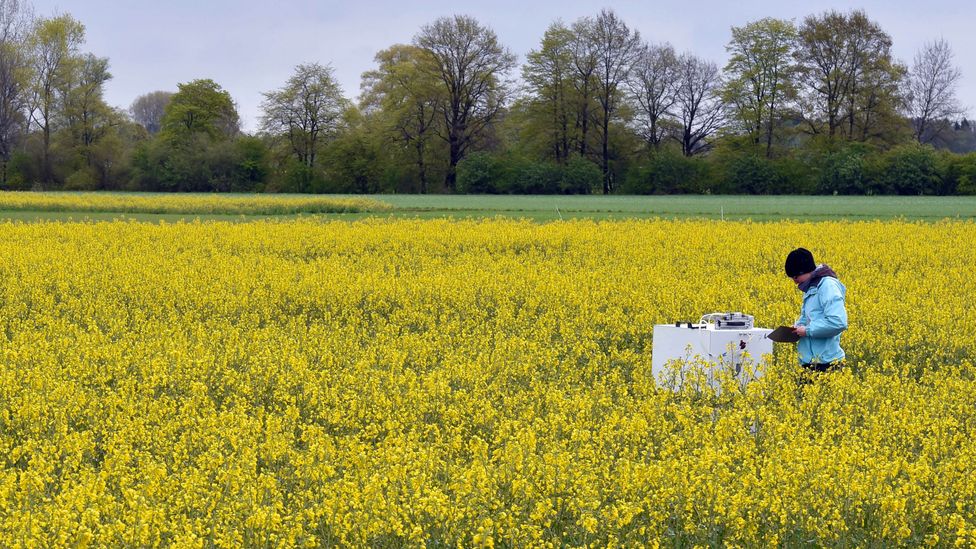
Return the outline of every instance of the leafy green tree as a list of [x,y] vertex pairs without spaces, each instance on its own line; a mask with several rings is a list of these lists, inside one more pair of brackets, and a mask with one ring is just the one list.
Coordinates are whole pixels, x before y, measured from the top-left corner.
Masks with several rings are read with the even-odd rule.
[[595,19],[591,35],[596,44],[596,51],[598,60],[596,74],[596,97],[600,106],[599,121],[601,132],[601,166],[604,176],[603,192],[608,195],[613,187],[610,169],[610,136],[611,124],[619,114],[620,104],[626,99],[620,88],[627,79],[632,66],[639,56],[641,44],[639,32],[632,30],[611,10],[603,9]]
[[563,168],[562,179],[560,185],[560,192],[567,194],[588,194],[599,192],[603,184],[603,176],[600,167],[592,162],[578,155],[572,155]]
[[486,152],[474,152],[466,157],[458,166],[457,190],[462,193],[471,194],[497,194],[502,191],[501,187],[505,178],[505,167],[500,159],[496,156]]
[[504,78],[515,65],[516,56],[500,45],[494,31],[481,25],[473,17],[457,15],[452,17],[443,17],[424,27],[414,40],[415,45],[424,50],[433,62],[422,65],[430,68],[432,77],[439,80],[443,93],[439,95],[438,111],[444,122],[439,128],[439,135],[448,145],[449,161],[445,182],[446,189],[450,192],[456,191],[457,166],[475,142],[486,134],[498,117],[507,97],[508,88]]
[[205,134],[190,135],[181,150],[177,150],[171,141],[158,138],[144,142],[137,147],[133,155],[134,176],[133,180],[136,190],[163,192],[179,192],[209,190],[207,186],[209,179],[209,166],[205,166],[203,151],[210,148],[213,143]]
[[623,192],[631,194],[682,194],[703,192],[708,188],[707,183],[708,167],[700,157],[688,157],[681,152],[670,147],[663,147],[659,150],[653,152],[628,173]]
[[232,140],[216,142],[201,151],[201,164],[208,169],[200,173],[204,178],[197,186],[198,190],[222,192],[250,192],[261,191],[268,172],[268,149],[259,138],[245,135]]
[[564,163],[570,158],[574,129],[570,124],[575,108],[573,78],[574,72],[572,42],[574,38],[573,32],[560,21],[555,21],[545,32],[539,49],[530,51],[521,72],[529,95],[523,129],[527,139],[539,145],[544,158],[550,158],[558,163]]
[[200,79],[185,83],[179,84],[177,90],[166,107],[162,122],[161,137],[185,147],[195,141],[197,135],[204,135],[213,141],[227,140],[239,134],[239,117],[233,100],[228,92],[224,90],[215,82],[209,79]]
[[869,193],[873,191],[872,182],[874,178],[869,164],[871,153],[870,147],[860,143],[852,143],[833,149],[823,157],[817,191],[823,194],[841,194],[845,195]]
[[77,68],[78,49],[84,41],[85,29],[83,25],[69,15],[65,14],[51,18],[43,18],[36,21],[28,42],[31,56],[32,84],[30,105],[29,109],[31,122],[42,132],[42,143],[40,178],[42,184],[49,185],[54,182],[51,158],[51,140],[61,115],[61,99],[59,92],[63,95],[66,83],[73,80],[72,72]]
[[629,114],[626,91],[627,77],[640,53],[641,46],[638,32],[630,29],[612,10],[602,10],[597,17],[582,17],[568,27],[558,20],[547,29],[539,49],[531,51],[522,70],[528,96],[514,108],[522,126],[519,133],[524,139],[523,149],[534,151],[537,155],[564,165],[573,153],[593,159],[599,163],[604,175],[604,192],[610,192],[614,185],[614,163],[619,157],[613,146],[616,142],[614,132],[625,128],[621,123]]
[[134,187],[138,190],[172,192],[249,192],[265,190],[265,184],[270,171],[268,149],[259,138],[244,135],[234,139],[213,140],[206,133],[200,132],[186,136],[179,149],[170,141],[158,138],[145,141],[136,147],[132,159]]
[[887,152],[882,160],[882,171],[881,178],[886,190],[902,195],[945,194],[942,166],[938,154],[931,146],[921,145],[917,143],[910,143],[895,148]]
[[340,128],[341,117],[347,102],[343,97],[340,87],[335,78],[331,67],[315,63],[298,65],[293,75],[281,89],[264,94],[263,111],[261,126],[262,130],[284,141],[291,153],[299,163],[314,172],[317,158],[325,142],[335,137]]
[[899,84],[905,73],[905,68],[891,58],[891,38],[861,10],[846,14],[830,10],[819,16],[808,16],[798,31],[798,46],[796,53],[798,72],[803,89],[800,106],[810,133],[827,135],[829,139],[839,136],[849,140],[861,140],[884,138],[894,126],[901,100],[898,94]]
[[850,39],[846,15],[831,10],[818,17],[813,15],[807,17],[799,30],[796,55],[799,72],[805,92],[801,106],[805,120],[812,134],[825,133],[831,138],[837,134],[843,119],[842,108],[851,87],[852,72],[848,66],[852,63],[846,55],[851,48],[848,43]]
[[268,172],[267,149],[260,139],[239,135],[238,116],[231,96],[212,80],[204,79],[180,85],[166,107],[159,136],[136,148],[133,160],[134,181],[139,189],[158,191],[189,191],[193,192],[263,190]]
[[867,71],[862,80],[862,85],[856,89],[854,98],[849,105],[848,118],[848,134],[852,140],[875,143],[880,146],[887,147],[901,143],[911,138],[911,127],[900,114],[904,101],[900,94],[901,82],[907,72],[907,68],[889,57],[882,60],[879,65]]
[[768,158],[756,154],[740,153],[735,155],[725,167],[725,184],[731,192],[749,194],[775,194],[781,192],[782,184],[780,177],[772,163]]
[[325,172],[324,187],[311,189],[314,192],[373,193],[380,191],[379,185],[382,167],[380,150],[382,144],[371,136],[365,119],[359,109],[351,105],[344,111],[342,124],[345,129],[336,139],[329,143],[325,151],[328,166]]
[[956,194],[969,195],[976,195],[976,152],[962,155],[958,154],[951,155],[947,160],[947,171],[946,178],[950,184],[950,191]]
[[28,102],[28,97],[30,62],[28,36],[31,26],[29,7],[16,0],[0,0],[0,186],[4,187],[8,186],[8,166],[15,147],[23,136]]
[[443,90],[435,76],[435,68],[429,65],[434,59],[418,46],[397,44],[377,53],[375,59],[379,67],[363,74],[362,106],[378,123],[380,131],[393,145],[410,149],[421,194],[429,191],[429,176],[431,157],[431,141],[438,123],[438,107],[443,104]]
[[124,112],[112,109],[110,116],[110,129],[90,146],[87,151],[87,169],[91,175],[91,179],[96,189],[117,190],[127,188],[131,180],[132,168],[132,156],[136,147],[149,138],[148,132],[140,125],[127,119]]
[[774,133],[781,118],[781,110],[795,94],[793,55],[797,33],[792,22],[770,18],[765,18],[740,27],[732,27],[732,38],[726,48],[731,57],[725,68],[726,78],[724,93],[725,101],[732,105],[736,121],[756,146],[764,142],[766,158],[771,158]]
[[491,160],[497,168],[497,174],[494,180],[484,182],[492,187],[491,192],[510,194],[554,194],[559,193],[563,174],[562,166],[550,160],[539,160],[522,156],[516,151],[507,151],[490,155]]
[[89,53],[76,59],[74,70],[70,72],[71,79],[62,81],[60,93],[62,100],[65,127],[62,131],[67,134],[66,145],[73,155],[81,159],[86,168],[91,168],[93,161],[92,148],[97,142],[111,132],[121,119],[120,114],[108,106],[103,99],[104,84],[112,77],[108,70],[108,59],[97,57]]

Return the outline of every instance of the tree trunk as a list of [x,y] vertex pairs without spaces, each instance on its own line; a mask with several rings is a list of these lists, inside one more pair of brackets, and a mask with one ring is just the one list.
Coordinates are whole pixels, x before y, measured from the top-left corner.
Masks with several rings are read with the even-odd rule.
[[416,140],[417,161],[418,171],[420,182],[420,194],[427,194],[428,188],[426,170],[423,156],[423,142],[419,139]]
[[835,135],[836,130],[839,124],[837,118],[837,106],[835,101],[833,101],[828,103],[828,136],[832,141]]
[[456,188],[456,165],[452,163],[449,165],[445,179],[445,187],[449,193],[453,193]]
[[927,120],[924,116],[917,120],[914,124],[915,128],[915,133],[914,137],[919,144],[923,143],[923,137],[926,127]]
[[43,184],[46,186],[53,180],[50,162],[50,128],[49,124],[45,124],[43,131],[42,175],[41,179]]
[[852,98],[849,105],[848,124],[848,132],[847,136],[849,140],[854,140],[855,122],[855,102]]
[[557,127],[559,132],[558,139],[560,144],[561,156],[558,160],[562,165],[568,161],[569,155],[568,119],[565,97],[561,87],[557,94],[558,98],[558,114]]
[[558,91],[552,101],[553,126],[555,130],[553,133],[553,152],[556,163],[561,163],[562,152],[561,147],[561,142],[558,129],[559,119],[559,104]]
[[568,160],[569,156],[569,148],[568,125],[568,117],[566,113],[564,108],[562,115],[561,138],[562,143],[563,159],[564,164]]
[[585,157],[587,152],[587,138],[589,113],[588,104],[589,102],[588,91],[585,85],[582,98],[582,104],[581,117],[580,123],[581,127],[581,137],[579,151],[581,156]]
[[450,151],[450,158],[449,165],[445,179],[445,186],[448,193],[455,193],[457,189],[457,176],[456,169],[460,159],[461,153],[461,149],[459,139],[452,133],[449,141]]
[[608,132],[609,120],[609,109],[605,107],[604,111],[602,143],[602,164],[604,184],[603,194],[609,194],[611,190],[609,164],[609,150],[608,146],[609,138]]

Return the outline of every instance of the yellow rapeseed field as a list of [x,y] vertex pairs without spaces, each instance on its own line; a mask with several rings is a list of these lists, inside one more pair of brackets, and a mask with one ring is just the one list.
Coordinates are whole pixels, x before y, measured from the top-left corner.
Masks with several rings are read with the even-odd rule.
[[388,204],[367,198],[338,198],[327,196],[250,195],[239,196],[216,194],[176,194],[156,195],[91,192],[44,193],[0,191],[0,210],[17,211],[102,212],[205,215],[217,214],[228,215],[273,215],[307,213],[336,213],[381,212],[392,210]]
[[[171,546],[182,547],[453,546],[971,546],[976,544],[976,224],[969,222],[730,223],[701,221],[555,222],[398,220],[148,224],[136,222],[0,224],[0,547]],[[781,268],[787,251],[802,244],[835,269],[848,289],[849,331],[842,337],[851,368],[802,384],[791,348],[782,346],[760,380],[718,392],[692,383],[673,391],[651,376],[652,326],[716,311],[747,311],[764,327],[793,322],[801,297]]]

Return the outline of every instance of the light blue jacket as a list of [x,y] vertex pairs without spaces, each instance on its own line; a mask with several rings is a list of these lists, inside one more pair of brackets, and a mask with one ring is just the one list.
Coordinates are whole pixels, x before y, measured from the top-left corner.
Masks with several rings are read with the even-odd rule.
[[807,327],[807,335],[798,341],[797,346],[800,362],[804,364],[810,363],[815,364],[836,362],[845,358],[845,353],[840,344],[840,334],[847,329],[848,321],[845,305],[846,287],[834,277],[823,277],[817,286],[811,287],[804,293],[800,317],[796,323]]

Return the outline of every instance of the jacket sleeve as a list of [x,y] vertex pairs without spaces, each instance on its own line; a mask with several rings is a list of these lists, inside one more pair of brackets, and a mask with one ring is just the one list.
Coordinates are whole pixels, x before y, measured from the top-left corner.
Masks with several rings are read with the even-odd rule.
[[818,297],[823,310],[823,318],[812,319],[807,328],[807,336],[817,338],[828,338],[836,336],[847,329],[848,322],[845,304],[845,299],[840,286],[836,283],[827,279],[818,288]]

